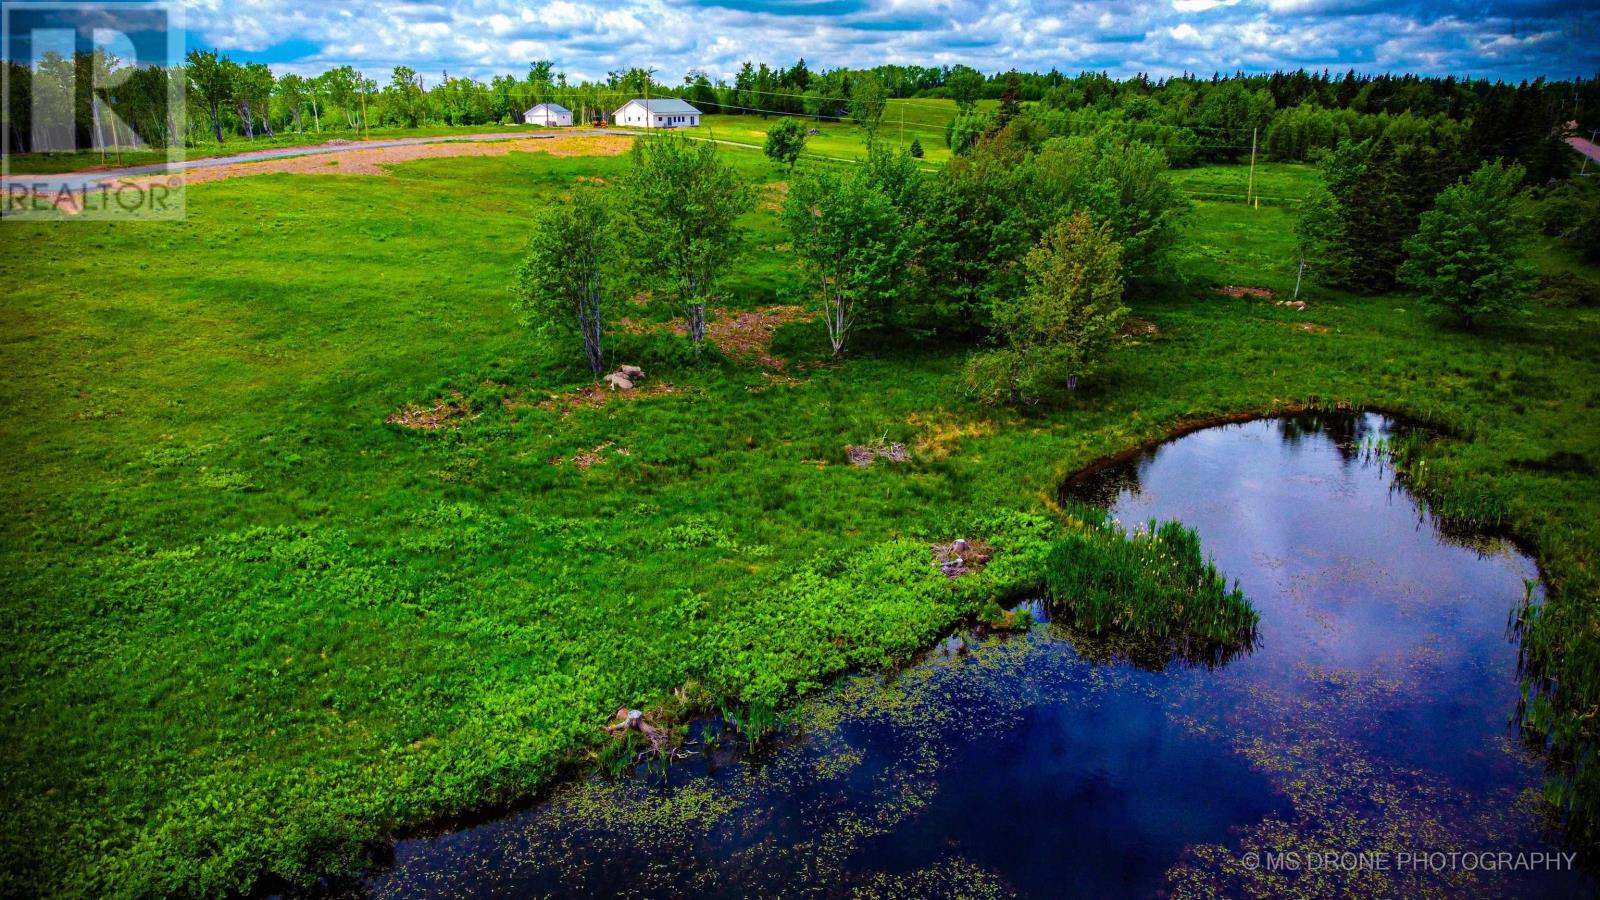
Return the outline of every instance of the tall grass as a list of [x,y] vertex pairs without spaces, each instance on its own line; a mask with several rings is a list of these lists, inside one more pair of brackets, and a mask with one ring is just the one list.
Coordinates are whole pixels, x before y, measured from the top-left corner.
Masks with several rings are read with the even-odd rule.
[[1087,526],[1056,544],[1046,561],[1046,585],[1056,615],[1073,626],[1096,634],[1115,632],[1152,639],[1185,658],[1200,659],[1250,645],[1260,618],[1237,585],[1231,588],[1215,566],[1203,557],[1197,534],[1174,520],[1158,524],[1153,519],[1146,528],[1125,532],[1104,511],[1086,508],[1073,511]]

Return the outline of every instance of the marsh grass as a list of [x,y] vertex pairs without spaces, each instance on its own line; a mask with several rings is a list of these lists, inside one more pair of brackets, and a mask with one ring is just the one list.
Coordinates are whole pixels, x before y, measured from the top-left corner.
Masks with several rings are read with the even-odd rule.
[[1174,520],[1125,531],[1102,510],[1085,507],[1072,510],[1072,516],[1086,525],[1055,544],[1046,561],[1045,578],[1054,614],[1074,628],[1094,634],[1117,633],[1153,641],[1181,658],[1198,659],[1249,646],[1260,618],[1236,585],[1232,588],[1202,552],[1197,534]]

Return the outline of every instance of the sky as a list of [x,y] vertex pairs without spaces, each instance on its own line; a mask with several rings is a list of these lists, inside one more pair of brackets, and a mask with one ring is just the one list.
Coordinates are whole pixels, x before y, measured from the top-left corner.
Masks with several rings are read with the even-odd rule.
[[1104,70],[1115,76],[1323,68],[1518,79],[1600,75],[1600,1],[1496,0],[875,0],[182,0],[188,42],[305,75],[349,63],[382,80],[393,65],[408,65],[432,81],[444,72],[475,77],[525,72],[530,60],[549,59],[572,78],[603,78],[609,70],[638,66],[655,67],[662,82],[674,83],[692,69],[729,79],[744,59],[787,66],[802,56],[812,69],[882,64],[970,65],[986,72]]

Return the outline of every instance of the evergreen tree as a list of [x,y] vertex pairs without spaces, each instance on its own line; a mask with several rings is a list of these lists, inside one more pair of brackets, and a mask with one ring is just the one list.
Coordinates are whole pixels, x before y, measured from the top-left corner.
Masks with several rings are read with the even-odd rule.
[[1481,317],[1514,311],[1524,306],[1534,275],[1519,259],[1524,230],[1513,211],[1525,173],[1520,166],[1485,163],[1468,178],[1448,187],[1439,194],[1433,209],[1422,215],[1418,232],[1403,245],[1408,257],[1400,273],[1405,284],[1417,290],[1428,305],[1455,317],[1468,329]]

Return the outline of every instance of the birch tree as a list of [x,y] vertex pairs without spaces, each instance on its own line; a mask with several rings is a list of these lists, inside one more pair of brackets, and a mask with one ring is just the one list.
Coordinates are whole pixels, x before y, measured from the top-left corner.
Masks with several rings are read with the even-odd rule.
[[828,169],[805,175],[793,184],[781,214],[811,298],[820,306],[834,355],[843,354],[847,341],[865,316],[883,307],[891,297],[904,264],[905,249],[899,212],[889,197],[874,184],[866,168],[858,168],[843,176]]
[[665,132],[634,139],[631,170],[623,181],[625,203],[629,213],[630,242],[637,256],[629,262],[629,276],[641,285],[661,290],[668,299],[682,306],[690,339],[698,354],[705,337],[706,308],[744,240],[735,220],[753,204],[750,189],[731,168],[720,161],[716,145]]
[[602,333],[609,282],[616,264],[611,248],[616,247],[610,212],[598,190],[579,190],[569,202],[550,207],[536,217],[526,259],[518,270],[517,290],[523,307],[535,320],[548,321],[577,328],[590,369],[597,377],[604,369]]

